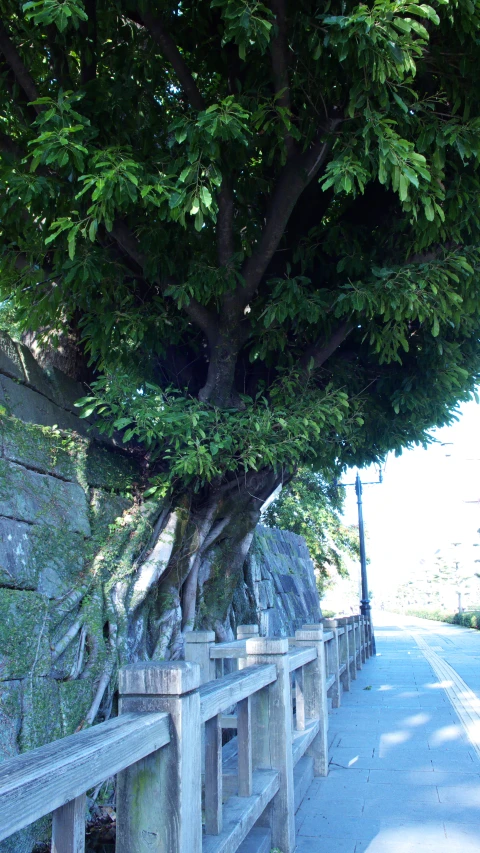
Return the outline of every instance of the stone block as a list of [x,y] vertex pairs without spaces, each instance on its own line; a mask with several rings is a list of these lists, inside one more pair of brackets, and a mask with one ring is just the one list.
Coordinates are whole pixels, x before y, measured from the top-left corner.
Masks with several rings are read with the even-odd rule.
[[262,610],[267,609],[268,605],[268,600],[265,588],[265,582],[260,582],[255,584],[255,597],[257,602],[257,606]]
[[20,748],[22,752],[38,747],[62,737],[61,717],[59,712],[60,704],[59,688],[57,682],[50,678],[37,677],[25,679],[23,685],[22,728],[20,734]]
[[0,592],[0,681],[7,681],[34,675],[46,675],[51,669],[51,657],[48,638],[48,612],[46,599],[35,592],[2,588]]
[[298,594],[298,590],[295,579],[292,575],[281,574],[280,579],[282,589],[285,593],[289,593]]
[[61,429],[75,431],[86,437],[89,437],[88,424],[57,405],[51,400],[42,394],[5,376],[0,375],[0,387],[3,393],[4,402],[9,414],[13,415],[26,423],[33,423],[48,427],[57,426]]
[[14,379],[24,382],[25,378],[21,361],[16,345],[5,331],[0,331],[0,373],[4,374]]
[[87,678],[78,680],[60,682],[58,686],[60,699],[60,705],[62,729],[62,736],[66,736],[75,732],[79,725],[83,722],[91,704],[93,695],[93,678]]
[[267,603],[267,607],[275,607],[275,597],[273,584],[271,580],[266,580],[264,583],[265,592],[266,592]]
[[52,476],[36,473],[15,464],[0,460],[0,515],[26,522],[61,527],[89,536],[90,532],[87,503],[85,493],[79,485],[61,480]]
[[29,348],[20,343],[16,343],[16,346],[27,384],[44,396],[55,402],[55,390],[48,376],[35,359]]
[[132,505],[132,501],[115,494],[110,494],[100,489],[93,489],[92,492],[90,508],[90,517],[93,537],[99,536],[104,536],[108,531],[108,526],[114,523],[117,518],[121,517],[126,510]]
[[61,407],[70,411],[74,414],[78,416],[79,410],[74,404],[83,397],[87,396],[87,390],[81,383],[72,379],[56,367],[53,367],[48,370],[49,377],[55,390],[55,400]]
[[76,481],[80,475],[78,457],[84,455],[86,451],[86,440],[78,436],[34,424],[27,424],[16,418],[3,418],[0,424],[0,436],[2,444],[4,458],[43,473],[53,474],[67,480]]
[[0,585],[2,586],[35,590],[38,582],[38,568],[32,558],[31,525],[11,519],[0,518]]
[[33,525],[6,518],[0,518],[0,586],[36,590],[49,598],[58,598],[63,595],[76,583],[83,569],[85,544],[83,536],[62,527],[57,528],[46,525]]
[[139,482],[141,474],[138,464],[126,454],[111,450],[93,441],[88,448],[86,467],[86,478],[89,485],[94,487],[123,492],[131,489],[134,483]]
[[18,740],[21,726],[22,712],[22,692],[20,679],[11,681],[0,682],[0,762],[7,759],[15,757],[19,753]]

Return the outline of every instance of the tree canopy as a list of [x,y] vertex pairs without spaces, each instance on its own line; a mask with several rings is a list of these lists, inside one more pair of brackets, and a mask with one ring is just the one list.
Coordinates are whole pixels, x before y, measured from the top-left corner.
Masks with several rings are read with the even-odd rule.
[[322,469],[370,461],[414,441],[424,441],[432,424],[448,422],[458,400],[470,397],[480,372],[479,206],[480,104],[480,6],[472,0],[431,0],[430,4],[398,0],[308,2],[304,0],[210,0],[150,2],[87,0],[2,0],[0,34],[2,190],[0,292],[21,327],[51,340],[68,327],[90,361],[91,394],[85,408],[149,451],[151,488],[204,490],[261,471],[272,471],[265,494],[305,462]]

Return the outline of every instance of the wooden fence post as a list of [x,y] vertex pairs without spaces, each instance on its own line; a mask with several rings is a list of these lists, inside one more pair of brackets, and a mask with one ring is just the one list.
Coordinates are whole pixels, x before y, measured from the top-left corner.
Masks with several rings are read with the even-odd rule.
[[361,647],[362,639],[361,620],[361,616],[358,614],[353,617],[355,629],[355,654],[356,666],[357,670],[361,670],[363,665],[362,662],[362,645]]
[[323,621],[324,628],[333,632],[333,640],[326,642],[326,647],[325,652],[327,677],[331,675],[335,675],[335,680],[331,690],[332,708],[336,708],[340,707],[341,701],[340,676],[339,670],[340,666],[339,659],[339,640],[336,619],[327,619]]
[[238,625],[237,627],[236,634],[237,640],[243,639],[247,639],[259,635],[259,629],[258,625],[255,625]]
[[201,675],[201,685],[216,678],[215,660],[210,659],[210,647],[215,644],[215,633],[212,631],[190,631],[185,634],[185,660],[189,662],[198,663],[200,667]]
[[366,621],[365,617],[361,614],[360,619],[361,646],[361,654],[362,662],[364,664],[369,656],[368,649],[366,641]]
[[343,633],[339,633],[339,664],[341,668],[345,665],[345,667],[340,677],[343,691],[348,692],[350,691],[350,682],[351,684],[349,657],[350,657],[349,644],[348,617],[340,617],[336,620],[339,629],[343,629]]
[[272,836],[272,846],[277,847],[284,853],[293,853],[295,846],[294,795],[292,741],[292,708],[290,686],[290,677],[287,639],[251,638],[246,641],[248,665],[269,663],[277,666],[277,680],[256,694],[252,703],[252,723],[254,763],[258,768],[274,769],[279,772],[280,787],[269,808],[268,815]]
[[371,610],[369,610],[366,618],[367,624],[368,646],[369,646],[370,656],[374,656],[376,653],[376,648],[374,634],[372,619]]
[[319,719],[319,731],[306,753],[314,758],[314,776],[328,776],[328,708],[326,687],[325,652],[323,637],[323,626],[319,625],[314,628],[297,630],[295,634],[296,646],[315,647],[317,651],[317,658],[303,667],[305,714],[306,719]]
[[196,663],[177,661],[168,663],[152,662],[132,664],[121,669],[119,675],[120,713],[134,712],[141,713],[164,711],[170,713],[171,729],[170,743],[118,774],[117,789],[117,830],[116,853],[141,853],[149,849],[162,853],[202,853],[201,787],[201,738],[199,685],[200,681],[200,667]]
[[85,825],[86,795],[82,794],[59,808],[53,812],[52,835],[51,853],[84,853],[85,849]]
[[349,663],[351,680],[357,680],[356,653],[356,646],[355,625],[354,616],[348,616],[347,621],[346,628],[348,632],[349,646],[349,655],[351,659]]

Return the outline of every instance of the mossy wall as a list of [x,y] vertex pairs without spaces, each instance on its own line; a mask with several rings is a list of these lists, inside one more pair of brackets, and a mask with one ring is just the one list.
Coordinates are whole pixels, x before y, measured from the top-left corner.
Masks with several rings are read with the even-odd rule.
[[[138,506],[133,497],[142,472],[135,458],[113,442],[97,434],[92,424],[78,417],[74,403],[86,390],[56,369],[42,370],[28,349],[0,332],[0,761],[68,734],[83,725],[108,659],[114,655],[117,666],[128,659],[128,640],[122,658],[122,601],[118,594],[116,649],[112,651],[112,640],[106,626],[111,623],[112,589],[135,572],[134,557],[145,546],[161,507]],[[231,602],[225,633],[231,636],[237,623],[258,621],[263,635],[291,635],[298,626],[321,618],[313,568],[304,540],[293,534],[261,527],[256,531],[240,584],[236,575],[227,590],[228,554],[218,554],[219,612],[225,612],[225,594]],[[37,826],[0,844],[0,853],[30,853],[39,834]],[[114,701],[115,680],[110,686],[110,712]]]
[[[75,413],[74,401],[85,393],[83,388],[54,369],[49,375],[38,367],[29,350],[2,334],[0,338],[0,761],[73,732],[81,724],[92,701],[92,694],[104,657],[102,629],[104,618],[102,596],[95,596],[101,570],[95,558],[110,526],[132,505],[131,490],[140,473],[135,462],[113,445],[103,443]],[[90,642],[98,644],[95,655],[90,654],[91,665],[79,681],[71,677],[79,647],[72,643],[58,657],[54,647],[76,620],[81,600],[83,608],[89,607]],[[30,852],[36,832],[25,832],[0,845],[0,851]]]

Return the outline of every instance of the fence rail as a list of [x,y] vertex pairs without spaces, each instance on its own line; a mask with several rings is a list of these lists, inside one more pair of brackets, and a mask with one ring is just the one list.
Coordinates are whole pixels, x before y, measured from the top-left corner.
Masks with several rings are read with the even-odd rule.
[[[372,626],[365,617],[353,616],[302,627],[291,639],[259,637],[257,626],[239,626],[237,641],[215,644],[213,632],[193,632],[187,636],[186,661],[164,663],[148,662],[123,667],[119,677],[119,717],[0,764],[0,841],[52,811],[53,815],[52,853],[85,853],[85,792],[117,773],[117,853],[138,853],[150,849],[163,853],[237,853],[268,850],[273,847],[292,853],[295,845],[294,811],[311,778],[328,774],[328,708],[340,706],[342,692],[348,690],[357,672],[372,653]],[[222,730],[236,729],[236,736],[223,746]]]

